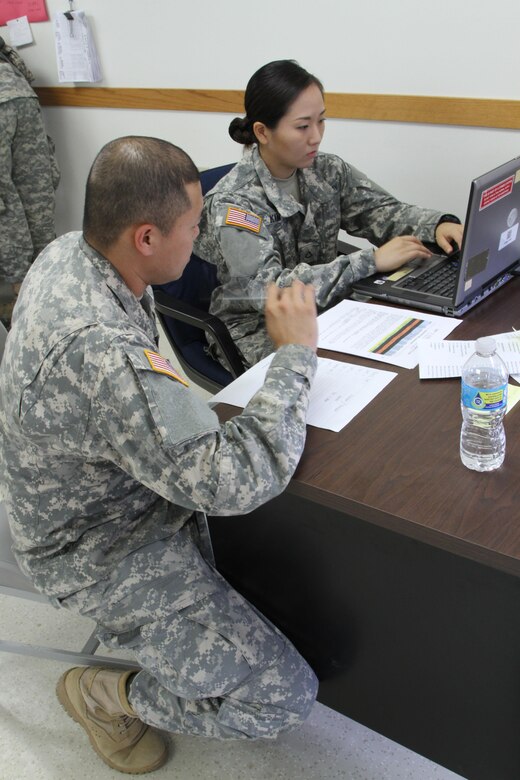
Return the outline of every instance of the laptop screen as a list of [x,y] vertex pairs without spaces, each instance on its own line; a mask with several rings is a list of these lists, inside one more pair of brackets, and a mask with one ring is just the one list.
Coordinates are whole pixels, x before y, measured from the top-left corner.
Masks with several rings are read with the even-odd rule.
[[474,295],[485,285],[516,264],[520,259],[520,156],[479,177],[472,182],[464,232],[464,237],[461,255],[461,271],[456,292],[455,305],[459,305],[467,298]]

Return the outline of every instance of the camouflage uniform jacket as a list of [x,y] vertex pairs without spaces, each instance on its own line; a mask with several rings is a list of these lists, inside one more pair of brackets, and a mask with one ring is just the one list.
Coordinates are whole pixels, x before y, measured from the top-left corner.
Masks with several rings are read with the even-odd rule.
[[59,172],[51,139],[46,134],[37,97],[30,85],[32,75],[16,52],[5,44],[0,37],[0,278],[10,282],[21,282],[35,257],[55,236],[54,216],[55,204],[55,191],[59,181]]
[[117,590],[123,602],[146,583],[175,572],[184,580],[178,608],[188,605],[209,586],[197,563],[170,551],[164,542],[178,534],[196,510],[225,515],[247,513],[284,490],[300,458],[305,438],[305,422],[310,384],[316,369],[316,357],[310,348],[291,344],[278,350],[264,384],[241,415],[222,425],[207,404],[178,380],[153,368],[149,355],[158,349],[151,288],[138,301],[111,264],[85,241],[80,233],[67,233],[49,245],[31,267],[20,294],[0,371],[0,468],[17,561],[39,589],[56,600],[69,597],[69,604],[93,608],[102,603],[107,589]]
[[[240,162],[206,195],[199,236],[195,246],[196,254],[216,265],[221,286],[214,291],[210,311],[224,320],[247,362],[253,364],[273,350],[265,329],[263,310],[265,285],[274,280],[281,286],[289,286],[296,277],[315,286],[318,308],[323,309],[344,298],[353,282],[374,272],[375,266],[372,249],[364,249],[345,256],[337,256],[338,231],[344,228],[350,235],[363,237],[378,247],[396,235],[414,234],[424,241],[434,241],[434,232],[443,213],[401,203],[362,173],[336,156],[320,153],[310,168],[297,171],[301,203],[296,202],[292,195],[282,193],[254,146],[246,151]],[[239,220],[246,211],[251,215],[241,227],[227,214],[230,206],[239,210]]]

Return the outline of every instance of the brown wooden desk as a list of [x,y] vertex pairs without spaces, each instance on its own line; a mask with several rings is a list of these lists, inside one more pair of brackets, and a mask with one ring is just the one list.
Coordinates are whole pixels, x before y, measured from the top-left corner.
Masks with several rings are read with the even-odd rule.
[[[505,420],[507,442],[505,464],[496,472],[485,475],[467,470],[459,459],[460,409],[460,380],[419,380],[418,372],[329,352],[325,356],[399,372],[389,386],[338,434],[310,427],[304,456],[286,493],[247,517],[209,519],[218,563],[223,574],[290,637],[320,677],[320,701],[472,780],[520,780],[520,408],[515,408]],[[520,328],[520,279],[516,279],[468,314],[450,337],[464,340]],[[218,411],[224,420],[237,410],[223,405]]]

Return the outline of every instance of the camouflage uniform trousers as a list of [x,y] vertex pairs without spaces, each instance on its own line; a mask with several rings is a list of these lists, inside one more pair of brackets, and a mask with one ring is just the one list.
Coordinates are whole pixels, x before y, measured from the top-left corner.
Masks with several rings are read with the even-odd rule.
[[[249,603],[231,587],[203,556],[185,526],[168,543],[184,551],[198,571],[197,586],[199,597],[184,608],[169,607],[183,598],[175,575],[133,592],[137,595],[113,601],[109,594],[104,599],[105,604],[89,614],[99,623],[98,637],[108,646],[132,651],[142,669],[133,679],[129,692],[129,700],[141,720],[165,731],[223,739],[256,738],[274,738],[282,731],[298,726],[307,718],[315,700],[318,685],[314,673],[289,641]],[[206,568],[207,582],[201,584],[200,571]]]

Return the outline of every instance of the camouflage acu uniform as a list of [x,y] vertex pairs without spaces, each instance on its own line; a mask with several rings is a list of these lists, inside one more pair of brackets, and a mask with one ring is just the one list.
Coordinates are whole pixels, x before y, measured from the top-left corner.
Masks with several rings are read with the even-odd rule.
[[59,173],[51,141],[46,135],[37,97],[29,82],[33,80],[32,75],[16,52],[5,44],[0,37],[0,278],[13,283],[21,282],[35,257],[55,237],[54,216],[55,201],[54,192],[59,182]]
[[[297,172],[301,204],[291,195],[282,193],[254,146],[246,151],[240,162],[206,195],[199,236],[194,251],[201,257],[216,264],[221,286],[214,291],[210,311],[224,320],[248,364],[253,364],[272,351],[273,347],[266,332],[263,313],[265,285],[274,280],[281,286],[289,286],[295,278],[315,285],[318,308],[322,309],[344,298],[353,282],[376,271],[373,253],[369,248],[338,258],[336,248],[339,229],[344,229],[351,235],[365,238],[378,247],[397,235],[414,234],[424,241],[434,241],[434,232],[443,213],[401,203],[362,173],[336,156],[320,153],[311,167]],[[242,227],[226,224],[229,206],[252,215]]]
[[310,348],[291,344],[278,350],[263,386],[240,416],[222,425],[206,403],[174,377],[156,370],[157,335],[151,289],[138,301],[113,267],[76,233],[69,233],[50,244],[33,264],[22,287],[0,371],[0,459],[15,553],[22,569],[54,603],[95,619],[101,639],[108,645],[131,649],[144,669],[133,680],[129,698],[138,715],[147,723],[171,731],[218,737],[268,737],[305,719],[314,700],[317,680],[291,644],[226,583],[214,567],[203,512],[225,515],[246,513],[283,491],[294,470],[304,446],[309,388],[316,369],[316,357]]

